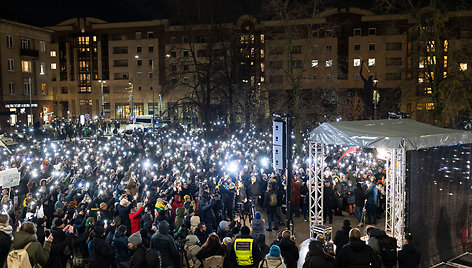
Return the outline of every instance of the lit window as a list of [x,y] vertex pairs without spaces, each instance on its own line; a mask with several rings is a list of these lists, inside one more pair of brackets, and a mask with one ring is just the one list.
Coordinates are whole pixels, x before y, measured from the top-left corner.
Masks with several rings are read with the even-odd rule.
[[460,67],[461,71],[466,71],[468,68],[468,64],[466,63],[460,63]]
[[319,62],[317,61],[319,60],[316,59],[312,60],[311,65],[311,67],[318,67]]
[[40,68],[40,75],[44,75],[46,71],[46,63],[41,63]]
[[430,88],[425,88],[425,92],[424,90],[425,94],[429,94],[427,95],[432,94],[432,88],[428,87]]
[[354,58],[353,63],[355,67],[359,67],[361,64],[361,60],[359,59],[355,59]]
[[41,89],[42,95],[47,95],[47,87],[45,83],[42,83],[41,85]]
[[97,41],[97,37],[95,36],[93,36],[93,41],[96,42]]
[[55,50],[51,50],[50,52],[50,56],[52,57],[56,57],[56,51]]
[[327,67],[332,67],[333,63],[333,60],[326,60],[325,65],[325,67],[329,68]]
[[426,106],[426,110],[434,110],[434,103],[432,102],[428,103],[426,103],[425,108]]
[[265,68],[265,66],[263,62],[259,64],[261,65],[260,66],[261,72],[264,72]]
[[51,68],[52,70],[56,70],[56,63],[51,63]]
[[27,61],[23,60],[22,63],[22,71],[25,72],[31,72],[31,61]]
[[419,83],[423,83],[424,81],[425,80],[421,77],[419,77],[418,80]]
[[262,45],[265,41],[265,37],[264,34],[261,34],[260,38]]
[[424,61],[422,60],[420,60],[419,65],[420,70],[421,69],[424,68]]
[[368,66],[375,66],[375,60],[376,62],[375,58],[369,58],[368,61]]

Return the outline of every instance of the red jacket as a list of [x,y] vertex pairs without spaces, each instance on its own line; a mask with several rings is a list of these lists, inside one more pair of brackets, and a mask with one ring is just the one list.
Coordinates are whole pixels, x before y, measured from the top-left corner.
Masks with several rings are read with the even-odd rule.
[[138,209],[135,213],[131,213],[130,212],[129,217],[131,224],[131,234],[133,234],[139,231],[139,224],[141,216],[144,210],[144,204],[142,207]]

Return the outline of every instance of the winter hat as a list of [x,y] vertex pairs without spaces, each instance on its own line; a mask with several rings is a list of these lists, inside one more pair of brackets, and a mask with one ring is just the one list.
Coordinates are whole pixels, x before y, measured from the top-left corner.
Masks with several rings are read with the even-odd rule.
[[53,225],[57,227],[58,227],[64,224],[63,220],[59,218],[55,218],[53,221]]
[[138,245],[142,243],[142,240],[140,232],[137,232],[133,234],[128,238],[129,243],[131,243],[135,245]]
[[143,205],[143,204],[144,203],[140,202],[138,203],[137,204],[136,210],[137,208],[137,210],[141,208]]
[[272,245],[270,248],[269,255],[273,257],[280,257],[281,252],[279,246],[275,245]]
[[92,217],[88,217],[90,218],[87,218],[85,225],[87,228],[91,225],[94,225],[94,218]]
[[222,220],[219,224],[219,228],[223,230],[224,229],[225,229],[228,223],[228,222],[223,220],[223,222]]
[[232,239],[229,237],[225,237],[223,240],[223,244],[227,246],[232,242]]
[[124,207],[127,207],[129,203],[130,202],[126,199],[122,199],[120,202],[120,205]]
[[250,233],[250,231],[249,227],[245,226],[244,225],[241,229],[241,234],[244,235],[249,235]]
[[351,226],[350,220],[349,219],[345,219],[343,222],[343,226],[347,226],[347,227]]
[[261,213],[260,212],[256,212],[255,215],[255,219],[261,219]]
[[101,210],[107,210],[107,204],[103,202],[101,204],[100,202],[100,206],[99,204]]

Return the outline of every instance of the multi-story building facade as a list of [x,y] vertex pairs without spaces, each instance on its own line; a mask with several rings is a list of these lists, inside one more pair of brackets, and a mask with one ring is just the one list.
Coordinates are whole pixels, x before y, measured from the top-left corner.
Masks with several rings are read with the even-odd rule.
[[[3,19],[0,19],[0,86],[1,90],[0,99],[1,111],[8,112],[12,112],[10,116],[1,116],[2,126],[8,121],[12,125],[19,122],[27,123],[30,117],[30,123],[38,121],[42,123],[50,121],[53,110],[53,95],[50,88],[51,73],[49,52],[52,31],[42,28]],[[32,117],[27,116],[32,113]]]
[[132,115],[159,114],[159,108],[164,106],[164,100],[160,97],[165,71],[163,67],[165,63],[165,57],[163,41],[165,27],[168,22],[159,20],[122,23],[108,23],[104,21],[92,18],[78,18],[65,21],[48,29],[54,30],[51,47],[51,62],[54,66],[52,74],[52,86],[57,104],[55,111],[58,117],[76,118],[80,115],[87,115],[91,117],[105,115],[106,119],[128,120]]

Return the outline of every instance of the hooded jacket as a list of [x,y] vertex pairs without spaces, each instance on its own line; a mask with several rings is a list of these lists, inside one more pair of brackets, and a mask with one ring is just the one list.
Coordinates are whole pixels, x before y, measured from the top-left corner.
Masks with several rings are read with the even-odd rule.
[[43,248],[37,240],[35,235],[31,235],[30,233],[20,231],[15,233],[14,234],[14,238],[13,242],[11,246],[11,250],[23,249],[29,242],[32,242],[26,250],[28,254],[30,262],[33,268],[37,263],[45,267],[48,261],[51,248],[51,242],[46,241]]
[[184,220],[185,208],[183,207],[178,207],[176,210],[176,216],[174,222],[175,230],[177,231],[182,225]]
[[[199,252],[201,248],[198,244],[198,237],[194,235],[189,235],[185,238],[189,240],[185,243],[185,249],[187,253],[187,256],[189,260],[191,268],[192,267],[200,267],[201,263],[200,260],[198,260],[196,256],[198,252]],[[185,261],[184,263],[184,267],[186,267],[187,263]]]
[[173,265],[173,261],[177,258],[178,254],[177,249],[175,245],[174,240],[169,234],[169,224],[165,221],[161,221],[159,224],[159,231],[152,236],[150,248],[156,251],[160,252],[160,259],[161,263],[160,267],[168,267]]
[[279,246],[281,251],[281,255],[283,258],[284,262],[288,268],[295,267],[297,267],[297,262],[299,258],[299,254],[298,249],[294,241],[291,240],[287,238],[282,238],[278,245]]
[[257,238],[258,234],[265,234],[264,229],[264,222],[261,218],[257,219],[255,217],[252,221],[252,236],[255,240]]
[[128,239],[125,234],[121,233],[120,231],[116,231],[113,238],[112,247],[114,248],[115,252],[115,259],[118,263],[123,262],[129,261],[128,246]]
[[413,268],[418,267],[418,266],[420,262],[420,258],[421,256],[419,251],[413,246],[409,244],[403,245],[403,249],[398,252],[398,262],[399,268]]
[[334,241],[333,241],[336,246],[336,255],[340,255],[339,254],[343,246],[347,244],[349,241],[349,232],[351,229],[351,227],[349,226],[343,226],[340,228],[342,229],[337,231],[334,237]]
[[366,245],[364,241],[356,240],[351,240],[348,244],[343,247],[337,259],[338,265],[339,268],[349,268],[372,267],[381,267],[381,261],[379,257],[375,254],[373,249],[370,246]]
[[331,258],[326,255],[323,250],[324,246],[322,243],[315,240],[312,240],[309,245],[309,250],[307,253],[305,261],[303,265],[303,268],[330,268],[335,267],[334,264],[334,258]]

